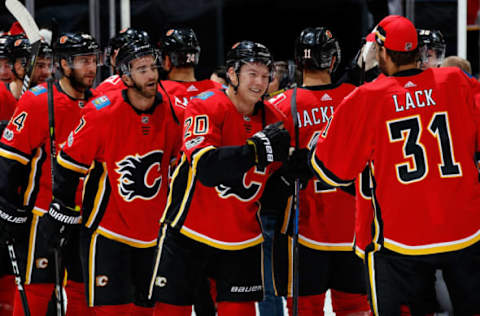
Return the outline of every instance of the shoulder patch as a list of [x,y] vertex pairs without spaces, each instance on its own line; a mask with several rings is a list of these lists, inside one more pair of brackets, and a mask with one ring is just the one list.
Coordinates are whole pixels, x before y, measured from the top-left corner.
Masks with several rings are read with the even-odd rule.
[[47,92],[47,90],[44,86],[38,85],[30,89],[31,92],[36,96],[37,96],[46,92]]
[[197,98],[202,100],[206,100],[215,94],[214,93],[213,91],[205,91],[207,92],[203,92],[192,98],[192,99],[196,99]]
[[92,99],[92,104],[94,105],[97,110],[99,110],[111,104],[111,102],[108,98],[107,96],[101,96],[97,98],[93,100]]

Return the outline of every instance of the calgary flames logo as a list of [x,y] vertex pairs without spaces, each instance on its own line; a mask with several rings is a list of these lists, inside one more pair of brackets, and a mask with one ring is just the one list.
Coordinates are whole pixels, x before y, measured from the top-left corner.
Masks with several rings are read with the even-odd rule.
[[117,169],[115,170],[120,176],[118,180],[118,192],[128,203],[136,198],[147,200],[153,199],[158,193],[160,189],[162,181],[161,168],[161,162],[163,155],[162,151],[156,150],[141,156],[137,154],[128,156],[119,162],[116,163]]
[[[230,197],[234,197],[239,200],[245,202],[249,201],[255,198],[260,190],[263,183],[255,181],[252,179],[247,180],[248,172],[243,175],[243,179],[236,184],[229,186],[222,184],[215,187],[215,188],[220,198],[226,199]],[[265,174],[255,169],[255,171],[253,174]],[[251,178],[251,173],[249,178]]]

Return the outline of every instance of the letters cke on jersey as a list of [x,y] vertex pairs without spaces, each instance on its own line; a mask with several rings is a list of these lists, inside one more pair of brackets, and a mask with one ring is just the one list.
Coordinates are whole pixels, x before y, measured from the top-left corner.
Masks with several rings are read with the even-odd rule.
[[148,153],[142,156],[138,154],[134,155],[129,155],[122,160],[116,163],[117,169],[114,170],[121,176],[118,179],[118,190],[119,194],[125,201],[130,202],[137,198],[148,200],[155,198],[159,192],[162,184],[161,163],[164,151],[156,150]]

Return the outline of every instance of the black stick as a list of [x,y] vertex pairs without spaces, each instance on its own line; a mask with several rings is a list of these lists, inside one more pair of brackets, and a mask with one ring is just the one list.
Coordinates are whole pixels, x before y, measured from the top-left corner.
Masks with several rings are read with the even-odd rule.
[[21,298],[22,306],[24,311],[24,315],[27,316],[31,316],[30,311],[27,299],[26,293],[24,287],[24,283],[18,267],[18,265],[14,248],[12,241],[8,241],[7,244],[9,255],[16,284]]

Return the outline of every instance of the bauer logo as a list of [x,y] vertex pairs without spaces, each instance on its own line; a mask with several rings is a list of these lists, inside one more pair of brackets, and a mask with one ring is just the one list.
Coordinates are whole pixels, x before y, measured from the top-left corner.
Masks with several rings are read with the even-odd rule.
[[94,99],[92,102],[96,109],[99,110],[111,104],[110,100],[105,96],[101,96],[101,97]]
[[261,286],[263,285],[255,285],[251,286],[232,286],[231,288],[231,292],[234,293],[248,293],[261,291],[263,287]]
[[165,287],[167,284],[167,278],[165,277],[157,276],[155,280],[155,285],[159,287]]

